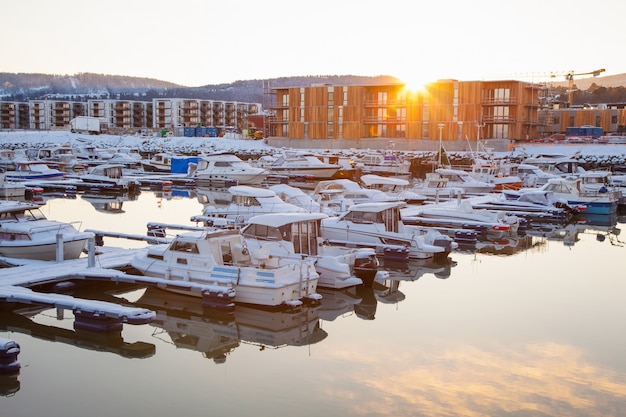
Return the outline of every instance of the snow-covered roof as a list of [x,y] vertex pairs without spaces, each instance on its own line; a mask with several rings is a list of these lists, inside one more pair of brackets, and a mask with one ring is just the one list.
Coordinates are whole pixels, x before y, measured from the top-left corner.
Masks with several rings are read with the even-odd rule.
[[271,214],[266,214],[255,216],[249,219],[248,224],[258,224],[273,227],[279,227],[290,223],[313,220],[318,220],[330,217],[323,213],[269,213]]

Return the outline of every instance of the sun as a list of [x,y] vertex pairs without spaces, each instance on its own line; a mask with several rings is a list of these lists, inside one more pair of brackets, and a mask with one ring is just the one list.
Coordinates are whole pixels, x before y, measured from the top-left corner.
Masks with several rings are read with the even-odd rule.
[[404,77],[400,77],[401,81],[403,82],[408,93],[417,94],[422,93],[426,91],[426,86],[433,81],[427,81],[425,77],[420,76],[420,74],[412,74]]

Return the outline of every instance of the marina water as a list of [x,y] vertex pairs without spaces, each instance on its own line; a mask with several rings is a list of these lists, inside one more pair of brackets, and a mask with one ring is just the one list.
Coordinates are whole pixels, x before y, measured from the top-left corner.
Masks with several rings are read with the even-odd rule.
[[[119,337],[86,335],[73,329],[73,312],[27,306],[18,314],[0,311],[0,337],[16,340],[21,346],[19,375],[0,377],[0,415],[5,416],[238,416],[523,416],[621,416],[626,406],[626,302],[625,247],[616,231],[599,224],[557,237],[528,236],[516,241],[490,243],[473,250],[453,252],[448,262],[424,261],[384,265],[393,279],[371,288],[346,291],[322,291],[322,305],[291,311],[271,311],[238,306],[233,315],[222,316],[203,311],[197,301],[152,289],[124,289],[108,284],[75,289],[75,296],[132,302],[157,311],[157,321],[147,325],[125,325]],[[81,222],[81,228],[145,234],[148,221],[192,225],[189,218],[203,210],[192,189],[170,193],[145,191],[133,200],[48,198],[43,210],[50,219]],[[143,242],[105,238],[106,246],[141,247]],[[616,218],[616,227],[623,228],[623,217]]]

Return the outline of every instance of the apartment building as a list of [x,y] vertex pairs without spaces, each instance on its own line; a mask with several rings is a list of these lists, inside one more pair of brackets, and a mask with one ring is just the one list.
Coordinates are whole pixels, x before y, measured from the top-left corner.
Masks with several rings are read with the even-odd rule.
[[78,116],[88,116],[102,119],[109,132],[118,134],[134,132],[144,129],[164,129],[175,130],[186,127],[216,127],[220,133],[236,130],[248,129],[248,116],[261,113],[261,104],[210,100],[178,99],[155,99],[151,101],[138,101],[107,99],[93,99],[83,102],[49,99],[24,102],[8,102],[0,101],[0,129],[62,130],[69,129],[70,120]]
[[538,132],[541,85],[517,81],[482,81],[462,82],[454,80],[442,80],[428,85],[422,91],[411,91],[403,85],[348,86],[314,85],[307,87],[277,88],[272,91],[273,102],[270,106],[271,116],[267,121],[270,136],[294,139],[340,139],[349,140],[383,138],[403,140],[408,139],[435,139],[456,140],[487,138],[520,140],[536,137]]
[[170,129],[180,127],[196,127],[200,126],[217,128],[221,131],[243,130],[248,128],[248,116],[258,114],[261,110],[261,105],[257,103],[246,103],[210,100],[180,99],[155,99],[153,106],[153,124],[155,128],[164,129]]

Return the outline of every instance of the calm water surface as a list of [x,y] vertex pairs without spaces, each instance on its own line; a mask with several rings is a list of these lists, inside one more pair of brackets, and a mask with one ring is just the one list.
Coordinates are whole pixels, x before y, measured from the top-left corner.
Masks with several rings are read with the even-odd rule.
[[[116,293],[106,286],[78,290],[76,295],[110,300],[117,296],[157,311],[157,321],[146,326],[124,326],[121,335],[95,337],[74,330],[71,311],[24,309],[25,314],[0,313],[0,337],[15,339],[21,346],[19,376],[0,378],[0,416],[62,416],[442,416],[623,416],[626,409],[626,302],[625,246],[598,227],[557,239],[535,237],[452,254],[449,265],[413,261],[407,265],[385,265],[395,279],[370,290],[324,291],[322,305],[291,312],[270,312],[239,306],[232,316],[217,317],[201,310],[196,301],[151,289]],[[194,191],[166,195],[146,191],[135,200],[122,202],[121,211],[106,211],[101,200],[50,198],[43,210],[49,218],[82,222],[81,227],[145,235],[147,221],[188,224],[190,216],[202,212]],[[139,247],[142,242],[104,239],[109,246]]]

